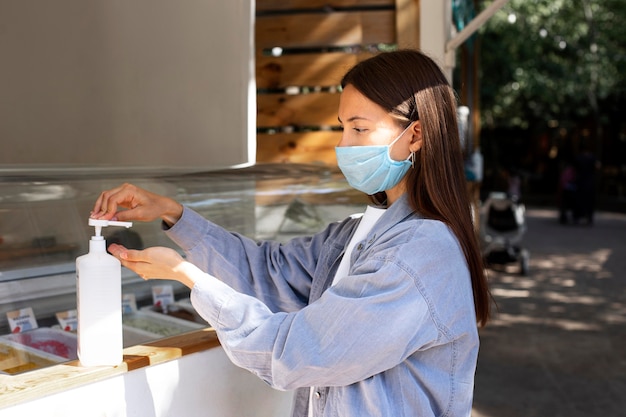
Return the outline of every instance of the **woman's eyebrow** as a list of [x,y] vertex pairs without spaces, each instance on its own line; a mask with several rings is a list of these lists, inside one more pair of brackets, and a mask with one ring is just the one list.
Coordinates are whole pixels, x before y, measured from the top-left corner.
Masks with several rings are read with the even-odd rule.
[[[369,120],[368,118],[361,116],[356,115],[347,119],[347,122],[352,122],[356,120]],[[338,119],[339,123],[343,123],[340,117],[338,117]]]

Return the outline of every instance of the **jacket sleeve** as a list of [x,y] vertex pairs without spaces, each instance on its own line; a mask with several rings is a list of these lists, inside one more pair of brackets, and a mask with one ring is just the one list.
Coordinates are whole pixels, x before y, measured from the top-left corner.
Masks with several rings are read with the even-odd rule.
[[274,242],[257,242],[240,234],[228,232],[221,227],[207,220],[189,208],[185,208],[181,219],[171,228],[165,232],[185,253],[187,260],[239,292],[252,296],[260,300],[273,312],[284,311],[295,311],[308,304],[313,277],[318,266],[317,261],[325,243],[336,228],[338,224],[331,224],[323,231],[314,236],[296,238],[285,244]]
[[234,364],[249,370],[275,388],[285,390],[311,386],[348,385],[365,379],[395,366],[417,350],[439,342],[440,335],[429,313],[427,304],[409,275],[393,262],[376,262],[375,271],[346,277],[325,292],[320,299],[297,311],[274,313],[258,300],[238,292],[208,274],[198,281],[192,291],[192,303],[201,315],[214,326],[224,349]]

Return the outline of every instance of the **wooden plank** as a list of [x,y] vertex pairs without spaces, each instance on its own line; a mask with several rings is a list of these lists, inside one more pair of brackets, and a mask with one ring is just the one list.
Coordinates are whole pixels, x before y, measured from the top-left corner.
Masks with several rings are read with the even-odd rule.
[[396,6],[396,28],[397,32],[396,36],[398,47],[403,48],[419,48],[420,44],[419,24],[420,14],[420,0],[395,0]]
[[391,44],[396,43],[396,12],[395,11],[377,12],[372,12],[362,13],[361,17],[363,44]]
[[256,61],[256,76],[257,88],[266,88],[271,89],[284,88],[290,86],[334,86],[339,85],[341,79],[346,72],[357,63],[373,55],[369,53],[352,54],[339,52],[328,52],[330,53],[301,54],[285,55],[276,57],[257,54]]
[[290,95],[286,94],[257,94],[257,127],[263,127],[286,126],[338,126],[337,113],[340,94],[336,93],[313,93],[309,94]]
[[287,1],[283,0],[256,0],[255,6],[257,11],[289,10],[306,9],[319,9],[326,8],[331,10],[337,8],[342,8],[360,6],[390,6],[394,5],[394,0],[291,0]]
[[340,12],[328,14],[301,14],[282,16],[257,17],[255,28],[255,39],[257,48],[288,47],[309,47],[359,45],[374,43],[395,43],[395,10],[384,11],[358,12]]
[[269,134],[257,134],[257,162],[288,163],[320,163],[333,166],[336,166],[335,146],[339,143],[341,136],[341,131],[315,131],[317,132]]

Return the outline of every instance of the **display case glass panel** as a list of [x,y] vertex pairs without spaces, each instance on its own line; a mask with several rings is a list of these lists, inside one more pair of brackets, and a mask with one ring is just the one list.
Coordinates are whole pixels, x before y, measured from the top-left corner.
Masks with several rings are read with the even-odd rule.
[[[6,313],[31,308],[40,329],[56,329],[62,327],[56,314],[76,310],[76,293],[75,258],[88,252],[88,243],[94,229],[88,225],[89,213],[100,192],[128,182],[157,193],[172,197],[228,230],[256,239],[288,240],[296,236],[314,233],[322,229],[328,222],[340,220],[353,213],[362,212],[367,202],[366,197],[350,188],[339,171],[324,166],[272,164],[247,168],[178,175],[129,175],[120,172],[103,177],[92,172],[47,175],[37,174],[3,175],[0,179],[0,338],[12,332]],[[146,281],[122,267],[122,292],[135,298],[136,310],[124,320],[124,345],[129,346],[210,325],[198,318],[188,300],[190,290],[174,281]],[[139,249],[151,246],[166,246],[179,250],[163,233],[160,221],[144,223],[135,221],[131,229],[109,227],[102,230],[108,245],[113,242]],[[16,354],[15,341],[3,338],[3,345],[7,358],[21,355],[26,368],[37,368],[58,362],[45,355],[36,356],[37,350]],[[177,314],[154,307],[154,285],[171,285]],[[12,365],[16,360],[12,359],[5,364]],[[28,362],[29,354],[36,360]]]

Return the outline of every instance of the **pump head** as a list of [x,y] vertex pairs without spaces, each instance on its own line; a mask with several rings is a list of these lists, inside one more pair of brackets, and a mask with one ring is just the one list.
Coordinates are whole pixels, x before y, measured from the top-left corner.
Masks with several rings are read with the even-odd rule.
[[132,227],[132,222],[113,221],[107,220],[102,220],[89,218],[88,224],[95,227],[95,236],[93,237],[100,238],[101,236],[101,231],[102,227],[115,226],[120,226],[128,228]]

